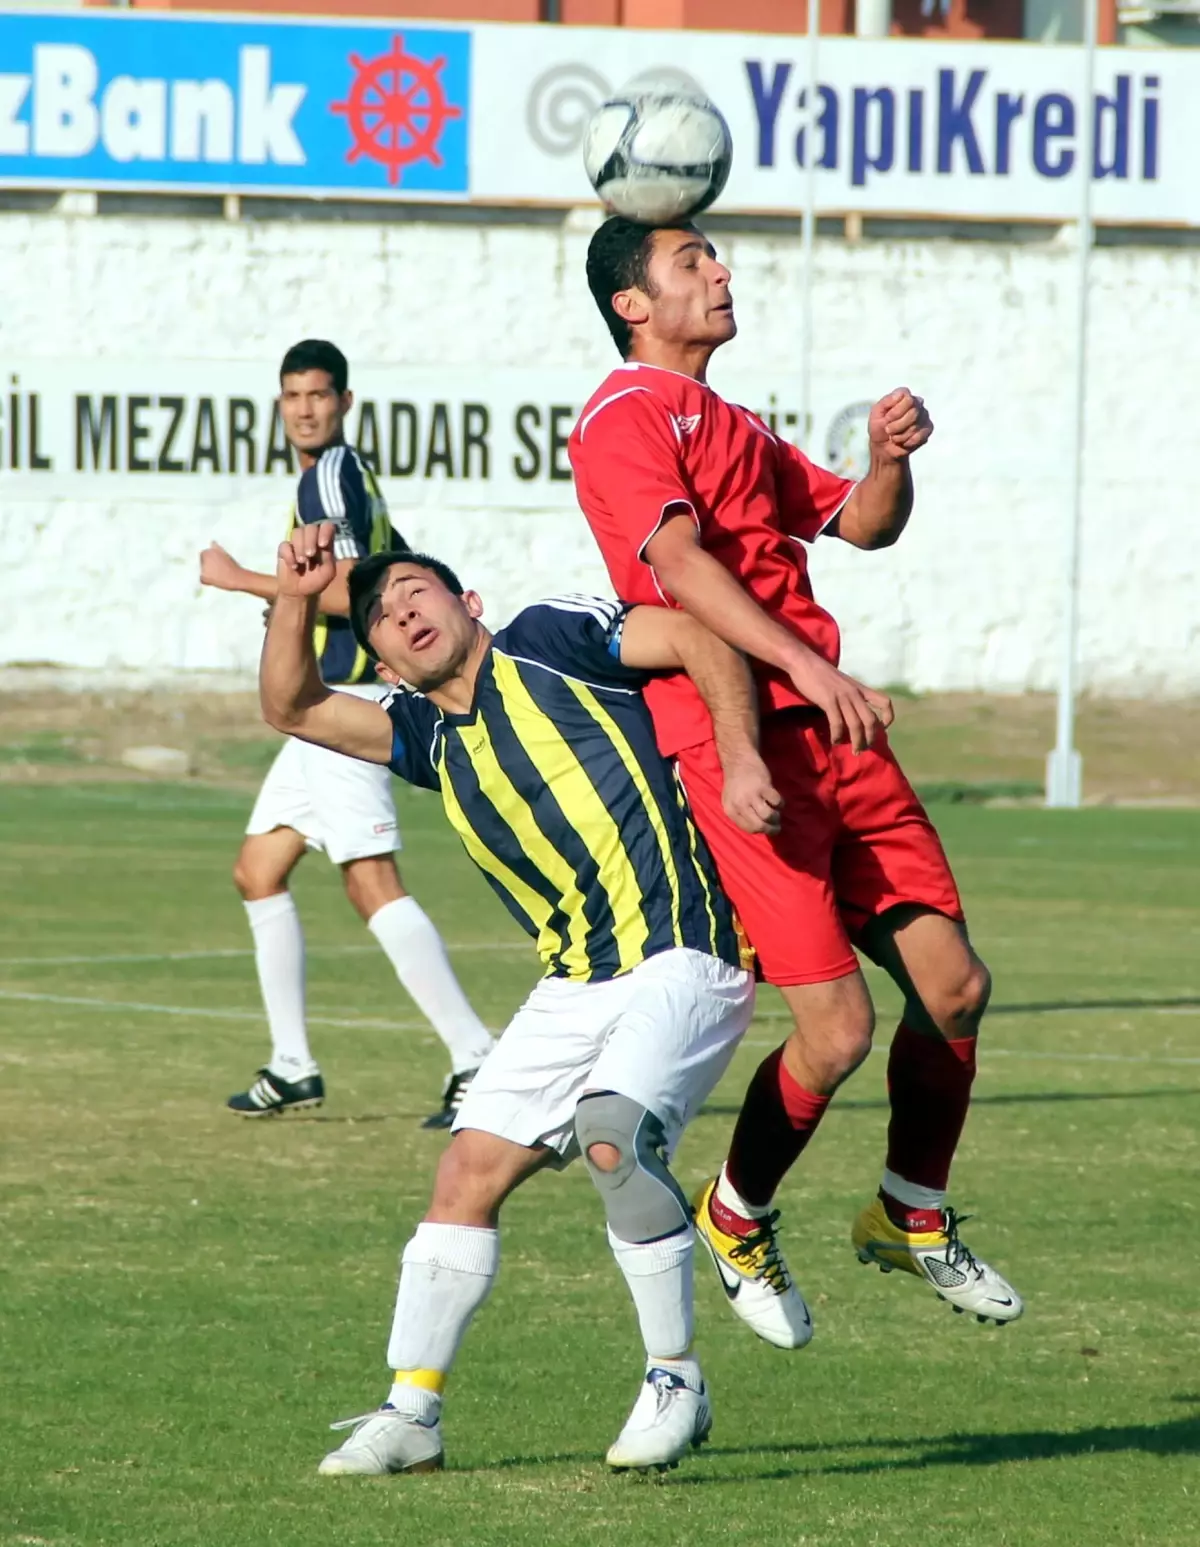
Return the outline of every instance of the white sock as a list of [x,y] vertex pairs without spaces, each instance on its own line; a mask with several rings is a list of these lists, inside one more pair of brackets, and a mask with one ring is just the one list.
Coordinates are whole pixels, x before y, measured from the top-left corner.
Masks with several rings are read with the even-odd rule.
[[715,1192],[719,1201],[729,1209],[747,1219],[764,1218],[771,1210],[770,1205],[762,1206],[753,1205],[743,1198],[728,1178],[726,1167],[723,1165],[717,1179]]
[[455,975],[439,933],[415,898],[403,897],[386,904],[374,913],[367,926],[385,951],[401,983],[431,1024],[450,1052],[454,1073],[477,1068],[493,1045],[493,1039],[471,1007]]
[[944,1209],[946,1194],[945,1190],[934,1189],[909,1182],[897,1174],[884,1169],[881,1185],[884,1192],[911,1210],[940,1211]]
[[397,1377],[387,1400],[398,1409],[423,1418],[440,1411],[441,1391],[472,1317],[488,1296],[499,1270],[499,1234],[493,1229],[422,1222],[404,1249],[391,1335],[386,1356]]
[[664,1369],[680,1376],[693,1391],[700,1392],[704,1390],[703,1376],[698,1359],[692,1353],[678,1358],[647,1358],[647,1370],[654,1368]]
[[291,1081],[318,1072],[307,1040],[305,1010],[305,944],[302,926],[292,895],[287,892],[243,903],[254,938],[257,971],[272,1042],[270,1069]]
[[693,1283],[694,1231],[690,1226],[660,1241],[645,1243],[625,1243],[608,1230],[609,1244],[628,1285],[636,1310],[648,1360],[656,1364],[684,1358],[690,1348],[693,1332]]

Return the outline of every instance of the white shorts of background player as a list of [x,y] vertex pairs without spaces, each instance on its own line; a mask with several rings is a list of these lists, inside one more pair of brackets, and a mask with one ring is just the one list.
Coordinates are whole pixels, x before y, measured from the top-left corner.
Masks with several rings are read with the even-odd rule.
[[[311,850],[324,851],[335,865],[396,852],[403,848],[392,793],[392,775],[384,765],[363,762],[289,736],[276,757],[261,788],[245,832],[255,837],[285,826],[301,834]],[[368,684],[341,687],[338,691],[382,702],[392,690]]]

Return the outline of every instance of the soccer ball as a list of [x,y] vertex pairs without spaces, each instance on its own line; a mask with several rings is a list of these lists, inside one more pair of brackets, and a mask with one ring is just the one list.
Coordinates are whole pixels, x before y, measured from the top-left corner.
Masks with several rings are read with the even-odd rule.
[[584,139],[584,160],[588,178],[608,211],[650,225],[681,219],[707,208],[719,195],[727,182],[732,160],[732,141],[727,123],[715,105],[701,92],[667,82],[638,82],[601,104],[589,122]]

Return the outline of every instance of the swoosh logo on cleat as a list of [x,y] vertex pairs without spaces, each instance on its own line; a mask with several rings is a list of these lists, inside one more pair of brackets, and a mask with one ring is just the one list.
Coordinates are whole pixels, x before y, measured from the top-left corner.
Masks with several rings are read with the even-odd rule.
[[993,1297],[991,1303],[1003,1307],[1011,1307],[1015,1302],[1010,1298],[1001,1300]]
[[740,1275],[735,1275],[735,1282],[731,1285],[727,1278],[724,1266],[719,1256],[710,1243],[702,1233],[698,1236],[708,1251],[727,1299],[732,1302],[738,1298],[742,1281]]
[[718,1274],[721,1285],[727,1298],[731,1302],[737,1299],[741,1288],[741,1278],[737,1278],[734,1283],[730,1284],[720,1264],[718,1262]]

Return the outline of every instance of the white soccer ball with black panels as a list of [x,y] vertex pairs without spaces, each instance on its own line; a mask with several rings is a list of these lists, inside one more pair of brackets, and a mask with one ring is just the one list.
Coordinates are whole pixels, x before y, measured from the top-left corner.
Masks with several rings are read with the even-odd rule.
[[701,91],[664,84],[632,85],[601,105],[589,122],[584,139],[584,160],[588,178],[608,211],[650,226],[688,217],[710,206],[725,187],[732,161],[732,141],[727,123],[715,105]]

